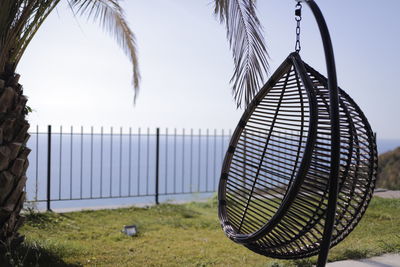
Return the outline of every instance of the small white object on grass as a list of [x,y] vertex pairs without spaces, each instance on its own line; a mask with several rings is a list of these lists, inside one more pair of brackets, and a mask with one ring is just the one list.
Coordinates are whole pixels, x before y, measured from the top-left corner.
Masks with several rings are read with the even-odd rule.
[[121,231],[124,233],[129,236],[133,236],[137,235],[137,229],[136,225],[127,225],[129,226],[124,226],[123,230]]

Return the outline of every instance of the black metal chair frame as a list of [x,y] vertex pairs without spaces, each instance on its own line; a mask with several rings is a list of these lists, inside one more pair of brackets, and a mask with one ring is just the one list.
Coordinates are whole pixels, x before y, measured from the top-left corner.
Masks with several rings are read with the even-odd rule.
[[[377,162],[377,154],[375,137],[367,120],[359,107],[344,91],[338,88],[333,50],[330,35],[324,18],[317,4],[312,0],[303,0],[310,8],[318,24],[324,48],[328,79],[303,62],[297,52],[292,53],[276,71],[246,109],[233,135],[223,164],[219,187],[219,217],[226,236],[260,254],[283,259],[308,257],[319,253],[318,266],[324,266],[327,260],[329,249],[345,238],[355,227],[367,208],[375,186]],[[275,108],[275,113],[269,111]],[[296,130],[290,131],[293,126]]]

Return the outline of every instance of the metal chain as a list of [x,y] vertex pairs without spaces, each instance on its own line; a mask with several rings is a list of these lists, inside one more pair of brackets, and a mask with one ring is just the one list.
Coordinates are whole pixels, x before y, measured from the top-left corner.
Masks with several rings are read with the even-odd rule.
[[301,29],[300,27],[300,23],[302,19],[301,13],[302,7],[301,3],[299,1],[296,5],[295,14],[295,19],[297,23],[296,30],[296,37],[295,50],[298,54],[299,53],[301,49],[300,38]]

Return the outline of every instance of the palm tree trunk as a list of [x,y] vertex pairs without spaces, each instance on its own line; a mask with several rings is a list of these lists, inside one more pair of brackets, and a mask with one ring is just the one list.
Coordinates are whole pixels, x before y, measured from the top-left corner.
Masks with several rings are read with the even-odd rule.
[[20,214],[25,198],[26,171],[29,165],[27,157],[31,150],[25,146],[29,138],[28,130],[29,125],[25,118],[27,112],[26,105],[27,99],[23,94],[22,86],[18,83],[19,77],[18,73],[0,75],[0,246],[9,246],[23,241],[23,237],[16,232],[22,224],[24,219]]

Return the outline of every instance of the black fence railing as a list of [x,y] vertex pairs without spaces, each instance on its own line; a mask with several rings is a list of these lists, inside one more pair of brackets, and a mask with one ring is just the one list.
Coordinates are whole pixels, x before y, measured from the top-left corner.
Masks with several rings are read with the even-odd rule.
[[50,125],[46,131],[40,131],[38,125],[31,135],[28,145],[32,150],[29,158],[30,166],[28,170],[27,195],[27,201],[45,202],[50,211],[52,201],[79,200],[154,196],[157,204],[160,196],[197,193],[208,193],[216,191],[223,158],[229,142],[231,131],[218,130],[195,131],[191,129],[187,131],[174,129],[172,133],[167,129],[161,131],[158,127],[152,132],[148,127],[144,133],[140,127],[135,133],[131,128],[124,132],[123,128],[119,128],[117,132],[111,127],[106,132],[103,126],[99,132],[95,132],[93,126],[86,130],[82,127],[77,131],[72,126],[66,130],[61,126],[55,132]]

